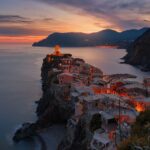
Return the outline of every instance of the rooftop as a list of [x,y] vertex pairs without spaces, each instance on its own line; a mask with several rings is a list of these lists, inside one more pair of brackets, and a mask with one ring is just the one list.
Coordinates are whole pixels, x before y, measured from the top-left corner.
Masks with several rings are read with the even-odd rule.
[[103,99],[106,98],[104,94],[99,94],[101,95],[92,95],[84,96],[80,96],[79,99],[89,102],[91,102],[97,100]]
[[145,86],[141,83],[136,82],[131,84],[127,84],[123,87],[131,89],[132,88],[133,88],[145,89]]
[[64,72],[58,75],[59,76],[65,76],[63,75],[68,76],[75,76],[73,74],[66,72]]
[[111,142],[107,133],[106,132],[102,132],[102,131],[103,130],[99,129],[95,131],[94,134],[94,139],[98,140],[97,141],[102,143],[106,145],[106,144]]
[[88,86],[75,86],[74,89],[75,87],[75,91],[81,94],[87,92],[88,93],[92,93],[92,91],[90,87]]

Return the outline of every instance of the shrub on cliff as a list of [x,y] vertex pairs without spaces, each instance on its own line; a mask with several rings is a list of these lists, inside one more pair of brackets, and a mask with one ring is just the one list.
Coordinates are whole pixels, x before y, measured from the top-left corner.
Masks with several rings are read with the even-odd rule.
[[118,150],[131,150],[136,146],[142,147],[142,148],[146,146],[150,148],[150,110],[146,110],[146,111],[140,113],[140,114],[136,119],[136,121],[132,127],[131,137],[125,140],[118,146]]

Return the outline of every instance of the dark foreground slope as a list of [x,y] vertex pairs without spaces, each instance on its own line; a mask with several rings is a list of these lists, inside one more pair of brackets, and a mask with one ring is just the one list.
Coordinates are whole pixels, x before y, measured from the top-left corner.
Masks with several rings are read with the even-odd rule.
[[88,34],[82,33],[72,33],[74,32],[66,33],[56,33],[50,34],[47,38],[33,44],[33,46],[39,46],[52,47],[58,44],[62,46],[63,47],[81,47],[90,46],[109,45],[113,45],[121,47],[126,47],[138,37],[144,33],[147,29],[148,28],[143,28],[139,30],[132,29],[134,30],[129,30],[121,32],[119,32],[112,30],[109,29],[98,32]]
[[132,125],[131,132],[131,136],[123,141],[118,147],[118,150],[130,150],[137,149],[134,147],[138,147],[138,149],[143,149],[145,147],[146,150],[146,146],[148,150],[150,146],[149,138],[150,134],[149,132],[150,126],[150,110],[146,110],[146,111],[140,113],[140,114],[137,118],[135,123]]
[[135,41],[130,47],[127,51],[128,51],[127,55],[124,58],[126,63],[128,63],[132,65],[140,66],[142,70],[146,70],[144,71],[150,70],[150,29],[148,30],[141,36],[135,40]]

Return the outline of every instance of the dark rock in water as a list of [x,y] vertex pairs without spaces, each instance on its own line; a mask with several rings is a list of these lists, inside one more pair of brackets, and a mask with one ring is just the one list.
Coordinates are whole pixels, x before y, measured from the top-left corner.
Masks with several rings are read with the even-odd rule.
[[37,127],[36,124],[26,123],[24,123],[21,128],[17,130],[13,138],[13,139],[15,142],[19,142],[21,140],[27,139],[32,137],[36,135],[36,131]]
[[137,39],[135,41],[130,47],[127,51],[128,52],[126,56],[124,58],[125,62],[129,64],[134,65],[139,67],[140,65],[141,70],[145,71],[149,71],[150,69],[150,29],[148,30],[141,36]]

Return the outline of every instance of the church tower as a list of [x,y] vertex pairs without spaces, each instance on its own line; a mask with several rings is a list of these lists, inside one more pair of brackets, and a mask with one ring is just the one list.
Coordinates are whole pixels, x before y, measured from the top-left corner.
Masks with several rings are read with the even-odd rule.
[[57,45],[55,47],[54,55],[56,56],[60,56],[61,54],[60,47],[61,46]]

